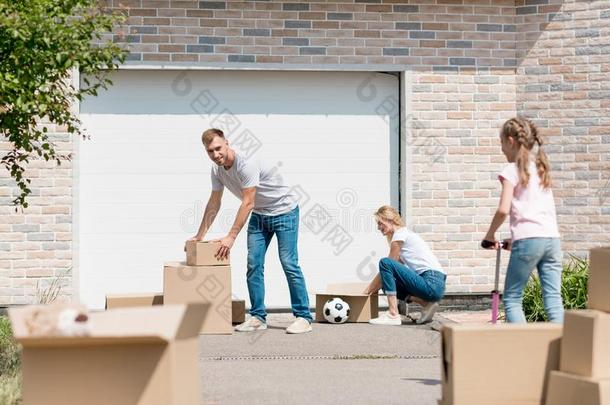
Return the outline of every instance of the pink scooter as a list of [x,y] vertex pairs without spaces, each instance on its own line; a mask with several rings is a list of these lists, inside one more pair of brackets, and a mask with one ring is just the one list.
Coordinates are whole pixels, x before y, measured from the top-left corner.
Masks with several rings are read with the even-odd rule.
[[492,296],[492,318],[491,320],[492,324],[496,324],[497,322],[499,311],[499,300],[500,296],[499,289],[500,267],[501,259],[501,249],[510,250],[511,246],[511,239],[506,239],[499,242],[497,248],[495,248],[495,243],[491,241],[485,240],[481,241],[481,247],[485,249],[497,249],[496,264],[495,275],[494,290],[491,292]]

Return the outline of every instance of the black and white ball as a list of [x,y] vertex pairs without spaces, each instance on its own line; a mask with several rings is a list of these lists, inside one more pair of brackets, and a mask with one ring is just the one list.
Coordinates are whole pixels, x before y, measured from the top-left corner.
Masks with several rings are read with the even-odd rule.
[[331,323],[338,324],[344,323],[348,320],[350,312],[349,306],[346,302],[339,298],[333,298],[325,303],[323,310],[324,317],[327,321]]

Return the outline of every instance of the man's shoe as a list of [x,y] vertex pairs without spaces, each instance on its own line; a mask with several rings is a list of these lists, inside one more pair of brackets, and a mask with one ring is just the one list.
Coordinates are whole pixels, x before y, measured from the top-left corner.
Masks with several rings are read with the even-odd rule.
[[240,332],[252,332],[267,329],[267,324],[259,319],[253,316],[251,317],[243,323],[235,326],[234,330]]
[[306,319],[301,317],[297,317],[297,318],[291,325],[287,327],[286,332],[286,333],[291,334],[300,334],[310,332],[312,331],[312,327],[310,322]]
[[372,318],[374,319],[369,320],[369,324],[378,325],[397,326],[401,326],[402,322],[400,314],[394,317],[387,313],[386,313],[376,318]]

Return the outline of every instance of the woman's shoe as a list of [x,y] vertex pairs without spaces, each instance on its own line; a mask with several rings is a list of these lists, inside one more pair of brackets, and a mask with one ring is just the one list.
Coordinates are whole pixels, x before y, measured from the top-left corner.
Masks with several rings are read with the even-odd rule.
[[437,310],[439,306],[438,302],[432,302],[434,303],[429,303],[425,306],[422,309],[421,314],[419,318],[416,322],[418,324],[423,324],[432,321],[433,317]]
[[386,313],[376,318],[369,320],[369,324],[377,325],[400,326],[402,323],[401,317],[402,316],[398,315],[394,317]]

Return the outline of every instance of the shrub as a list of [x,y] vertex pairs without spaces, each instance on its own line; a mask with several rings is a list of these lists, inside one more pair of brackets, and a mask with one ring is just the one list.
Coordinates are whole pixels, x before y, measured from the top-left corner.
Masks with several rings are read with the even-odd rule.
[[12,335],[12,330],[9,320],[5,317],[0,317],[0,404],[7,405],[17,405],[21,403],[21,384],[20,361],[20,350],[18,345]]
[[[582,309],[586,308],[588,295],[587,294],[588,272],[589,264],[587,259],[581,258],[571,254],[569,259],[564,265],[561,289],[563,304],[565,309]],[[532,322],[547,321],[548,319],[544,309],[540,279],[533,273],[524,291],[523,304],[524,313],[528,322]]]

